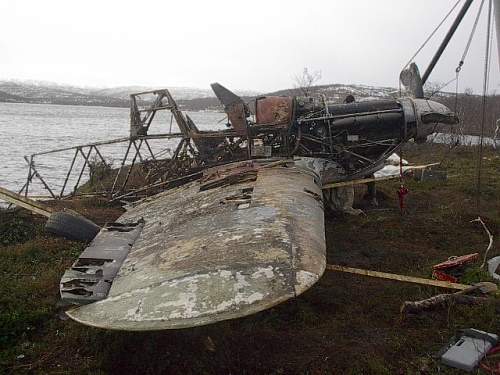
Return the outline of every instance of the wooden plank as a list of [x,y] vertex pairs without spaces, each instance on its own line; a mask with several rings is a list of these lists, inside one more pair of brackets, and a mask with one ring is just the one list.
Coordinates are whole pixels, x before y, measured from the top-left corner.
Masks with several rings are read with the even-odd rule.
[[15,205],[19,206],[38,214],[48,217],[50,216],[52,212],[51,208],[48,207],[33,200],[24,197],[16,193],[0,187],[0,199],[4,200]]
[[355,180],[338,182],[324,185],[322,187],[323,190],[333,188],[345,186],[349,186],[368,183],[370,182],[374,182],[387,180],[399,178],[399,175],[393,175],[389,176],[386,176],[375,178],[374,177],[370,178],[359,179]]
[[326,267],[327,270],[336,271],[361,275],[385,279],[406,282],[430,286],[459,290],[463,290],[467,289],[471,287],[471,285],[462,284],[436,280],[417,277],[395,274],[375,271],[363,269],[348,267],[337,265],[328,264]]
[[[335,183],[331,183],[323,185],[322,189],[328,189],[337,187],[348,186],[363,184],[371,182],[375,182],[393,179],[396,179],[400,177],[399,175],[390,175],[392,176],[374,177],[366,178],[354,180],[337,182]],[[405,171],[410,170],[420,169],[424,169],[431,166],[438,165],[441,163],[433,163],[429,164],[412,166],[404,166]]]

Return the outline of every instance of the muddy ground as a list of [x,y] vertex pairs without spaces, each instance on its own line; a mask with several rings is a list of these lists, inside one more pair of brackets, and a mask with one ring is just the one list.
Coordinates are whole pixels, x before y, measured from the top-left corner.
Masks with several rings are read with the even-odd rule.
[[[420,299],[444,292],[438,289],[328,271],[315,286],[298,298],[250,317],[192,329],[147,333],[116,332],[90,328],[66,319],[58,302],[58,282],[63,272],[84,248],[84,244],[52,237],[43,233],[43,220],[21,211],[0,213],[0,373],[66,374],[83,373],[157,374],[162,373],[189,374],[250,374],[257,373],[280,374],[427,374],[456,372],[440,365],[434,356],[459,329],[472,327],[500,334],[500,306],[497,300],[482,306],[450,306],[446,309],[402,319],[398,310],[403,301]],[[475,193],[477,150],[473,148],[449,150],[441,145],[407,146],[403,155],[414,163],[442,161],[449,177],[445,182],[418,182],[408,178],[407,214],[400,215],[396,196],[397,180],[380,183],[378,187],[379,208],[373,208],[363,202],[364,186],[357,190],[357,203],[367,213],[357,217],[326,214],[326,235],[329,263],[428,277],[432,265],[451,256],[484,251],[488,241],[481,225],[469,222],[477,216]],[[495,236],[495,243],[490,255],[500,254],[500,154],[488,149],[483,160],[481,215]],[[120,207],[110,207],[100,200],[87,200],[72,203],[72,208],[101,223],[120,215]],[[487,277],[476,268],[468,272],[463,281],[473,282]]]

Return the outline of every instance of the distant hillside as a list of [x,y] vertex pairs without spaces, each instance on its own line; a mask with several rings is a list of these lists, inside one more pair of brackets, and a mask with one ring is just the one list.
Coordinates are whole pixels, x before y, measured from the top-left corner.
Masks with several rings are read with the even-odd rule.
[[95,106],[128,107],[128,100],[107,96],[98,95],[86,93],[84,89],[62,86],[10,81],[0,81],[0,102],[34,103],[39,104],[83,105]]
[[26,100],[27,99],[20,96],[14,95],[13,95],[3,91],[0,91],[0,102],[22,102]]
[[[393,97],[398,95],[398,89],[391,87],[380,87],[364,85],[348,84],[329,84],[325,85],[321,85],[309,87],[310,95],[314,96],[325,95],[330,101],[337,102],[342,102],[347,95],[353,95],[357,100],[371,98],[384,98]],[[290,89],[286,89],[277,91],[269,94],[270,95],[303,95],[303,90],[299,88],[294,88]]]
[[[51,82],[23,81],[7,80],[9,81],[0,81],[0,102],[34,103],[45,104],[91,105],[96,106],[129,107],[129,95],[133,93],[157,89],[165,87],[132,86],[128,86],[108,88],[90,88],[56,84]],[[213,93],[210,89],[206,89],[182,87],[167,87],[177,101],[187,109],[206,109],[203,106],[206,98],[211,98],[217,101]],[[247,91],[235,91],[240,95],[256,95],[259,93]],[[213,102],[209,100],[206,105]]]
[[[363,85],[330,84],[328,85],[322,85],[314,86],[309,89],[310,95],[314,96],[325,95],[328,100],[332,102],[342,102],[348,94],[355,95],[356,100],[366,100],[372,98],[384,98],[395,97],[398,93],[397,89],[389,87],[375,87]],[[222,107],[216,97],[209,97],[181,100],[177,100],[182,109],[199,110],[208,109],[210,110],[221,109]],[[271,96],[269,95],[284,96],[303,95],[302,89],[292,88],[290,89],[285,89],[263,94],[262,95]],[[250,101],[259,95],[245,95],[241,97],[245,101]]]
[[[12,102],[54,104],[84,105],[129,107],[129,95],[133,93],[158,89],[163,87],[133,86],[127,86],[107,88],[89,88],[64,85],[48,82],[26,81],[0,81],[0,102]],[[325,94],[331,101],[342,101],[347,94],[354,94],[358,99],[366,97],[387,97],[396,89],[384,87],[374,87],[359,85],[330,84],[312,87],[310,92],[314,95]],[[206,89],[182,87],[168,87],[181,108],[187,110],[207,110],[220,109],[221,105],[210,89]],[[301,91],[297,89],[286,89],[270,93],[265,95],[300,95]],[[260,94],[257,92],[234,90],[246,100],[251,100]]]
[[[129,107],[129,95],[133,93],[158,89],[163,87],[127,86],[108,88],[92,88],[63,85],[48,82],[26,81],[0,81],[0,102],[9,102],[77,105],[123,107]],[[373,98],[386,98],[398,96],[398,89],[390,87],[379,87],[363,85],[333,84],[313,86],[309,89],[310,95],[315,96],[324,95],[331,102],[342,102],[348,94],[355,95],[356,100],[367,100]],[[183,110],[221,110],[221,105],[210,89],[206,89],[182,87],[167,87]],[[303,95],[302,89],[294,88],[281,90],[262,95]],[[235,90],[245,101],[249,101],[261,94],[249,91]],[[142,98],[147,101],[147,97]]]

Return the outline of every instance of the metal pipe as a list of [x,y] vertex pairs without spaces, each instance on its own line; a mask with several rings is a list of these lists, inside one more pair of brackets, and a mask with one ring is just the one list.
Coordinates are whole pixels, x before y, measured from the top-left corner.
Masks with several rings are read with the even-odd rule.
[[422,85],[424,85],[427,80],[448,44],[462,20],[469,8],[473,1],[474,0],[466,0],[465,4],[462,7],[438,49],[422,77]]
[[96,152],[96,153],[99,157],[106,168],[109,167],[106,161],[96,146],[92,146]]
[[[37,156],[66,151],[75,149],[79,147],[82,148],[94,146],[100,146],[113,144],[125,142],[129,142],[131,140],[130,137],[123,137],[125,138],[120,138],[106,141],[102,141],[80,145],[51,150],[37,153],[28,156]],[[136,137],[135,139],[142,140],[147,139],[151,140],[152,139],[161,139],[182,138],[185,136],[181,133],[174,133],[168,134],[164,133],[162,134],[156,134],[145,136]]]
[[115,178],[111,188],[110,194],[113,195],[115,187],[120,176],[120,174],[124,165],[125,165],[132,143],[132,141],[130,141],[127,148],[124,158],[123,158],[119,169],[118,170]]
[[340,115],[330,115],[318,117],[308,118],[296,120],[298,124],[316,121],[329,120],[334,120],[366,116],[390,113],[404,113],[399,107],[395,109],[383,110],[367,112],[352,113]]
[[[136,161],[138,155],[140,155],[139,151],[138,150],[136,146],[136,152],[129,167],[128,172],[123,183],[121,188],[115,193],[118,194],[124,190],[129,179]],[[135,143],[134,141],[134,145],[135,147]]]
[[[500,0],[494,0],[494,4],[495,24],[496,28],[497,46],[497,50],[500,57],[500,1]],[[500,63],[500,58],[499,59],[499,65]]]
[[79,176],[75,185],[73,189],[73,195],[76,194],[81,178],[82,177],[86,167],[88,163],[88,160],[90,156],[92,149],[92,147],[90,147],[88,152],[87,155],[84,154],[81,148],[78,149],[79,153],[81,154],[85,161],[83,166],[80,172]]
[[143,141],[141,139],[139,142],[139,146],[137,146],[136,142],[135,144],[135,139],[133,142],[134,147],[136,150],[139,157],[141,163],[145,161],[144,160],[140,152],[140,149],[142,145]]
[[156,160],[155,156],[147,140],[144,140],[144,142],[146,145],[148,149],[151,156],[152,160]]
[[[49,192],[54,199],[57,199],[56,195],[53,192],[48,185],[41,176],[36,169],[34,163],[33,156],[29,161],[26,156],[24,157],[26,162],[31,165],[31,169],[33,170],[33,175],[31,176],[36,176],[42,183],[44,186]],[[27,195],[27,191],[26,189],[26,193]],[[28,179],[31,180],[31,178]]]
[[[32,170],[33,160],[34,156],[32,154],[28,163],[29,164],[29,168],[27,180],[25,186],[26,186],[25,197],[29,196],[28,195],[29,189],[29,185],[33,176],[32,174]],[[27,157],[25,155],[25,160],[28,161]]]
[[61,190],[59,197],[62,197],[67,184],[69,178],[73,169],[74,164],[78,155],[80,148],[76,148],[75,151],[75,153],[71,163]]

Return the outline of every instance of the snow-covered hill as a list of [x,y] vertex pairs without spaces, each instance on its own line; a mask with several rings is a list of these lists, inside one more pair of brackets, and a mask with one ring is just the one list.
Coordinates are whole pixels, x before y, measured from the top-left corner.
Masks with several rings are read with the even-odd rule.
[[[134,86],[127,86],[107,88],[77,87],[49,82],[8,80],[0,82],[0,102],[17,102],[55,104],[110,106],[129,107],[129,94],[157,89],[164,87]],[[313,86],[308,91],[312,96],[325,95],[330,102],[342,102],[348,94],[352,94],[358,101],[381,98],[399,97],[398,89],[390,87],[377,87],[365,85],[337,84]],[[213,109],[220,108],[220,104],[210,89],[183,87],[167,87],[183,109],[192,110]],[[302,90],[297,88],[277,91],[265,95],[303,95]],[[260,94],[250,91],[234,90],[247,101]]]
[[30,81],[20,81],[0,81],[0,102],[18,102],[44,104],[90,105],[111,106],[128,106],[128,100],[106,96],[95,95],[88,91],[88,89],[49,83]]
[[[37,103],[60,104],[95,105],[128,106],[129,95],[133,93],[157,89],[166,87],[134,86],[126,86],[107,88],[82,87],[58,84],[53,82],[37,81],[4,80],[0,82],[0,102],[20,102]],[[182,87],[167,87],[177,100],[189,100],[199,98],[210,98],[215,97],[210,88],[204,89],[200,88]],[[244,91],[236,91],[239,95],[248,96],[258,95],[258,92]]]
[[[380,87],[364,85],[348,84],[329,84],[327,85],[320,85],[311,87],[306,90],[313,96],[325,95],[330,101],[337,102],[342,102],[347,95],[352,95],[358,100],[366,100],[372,98],[387,98],[400,96],[398,89],[391,87]],[[271,93],[274,95],[303,95],[303,89],[297,88],[281,90]]]

